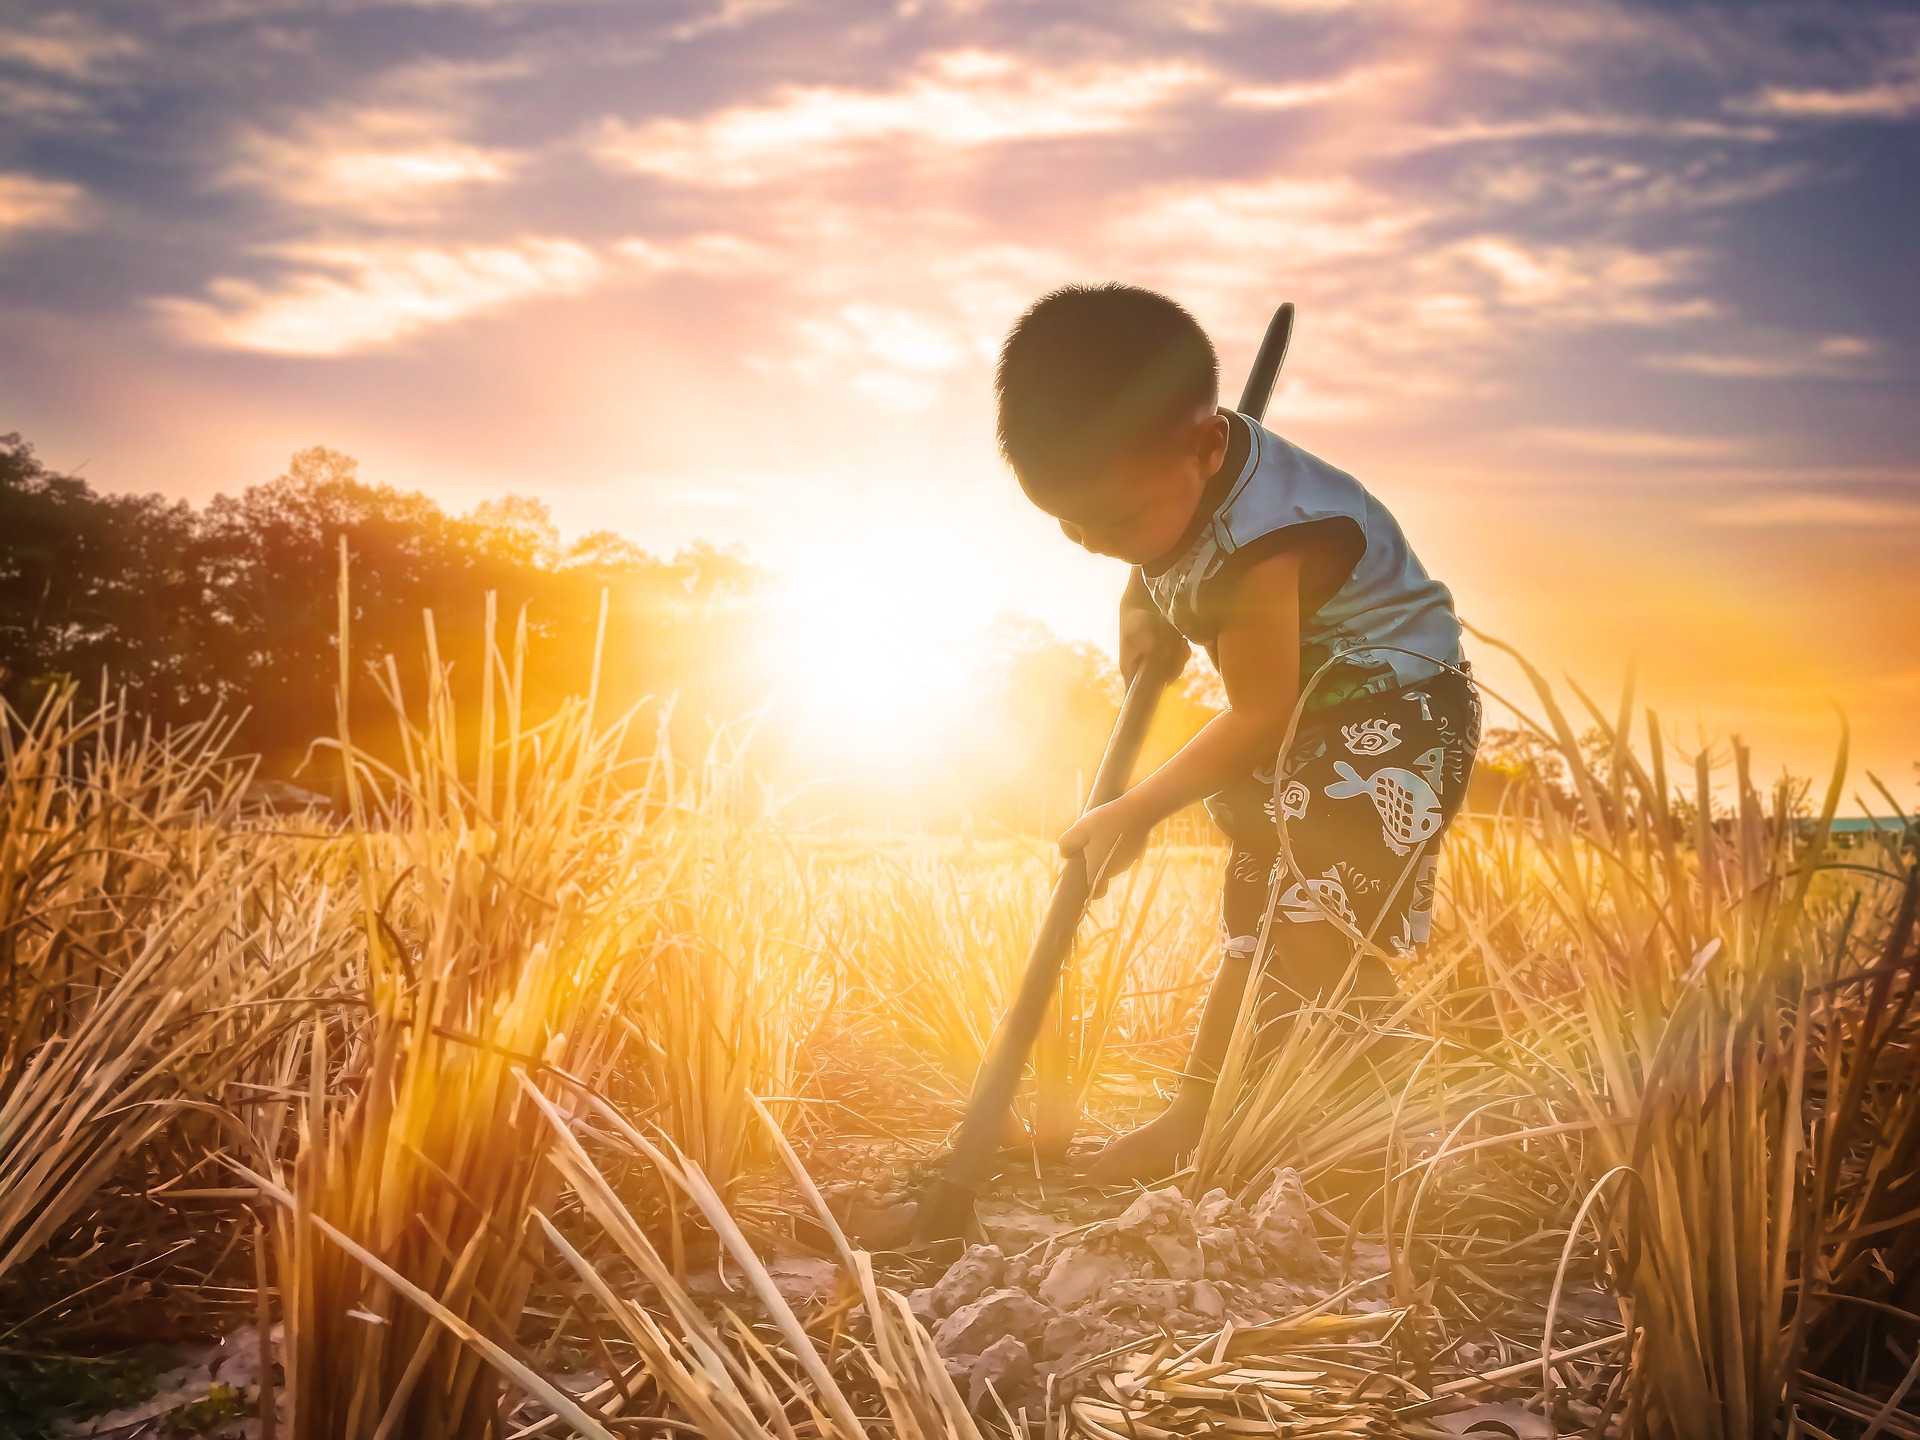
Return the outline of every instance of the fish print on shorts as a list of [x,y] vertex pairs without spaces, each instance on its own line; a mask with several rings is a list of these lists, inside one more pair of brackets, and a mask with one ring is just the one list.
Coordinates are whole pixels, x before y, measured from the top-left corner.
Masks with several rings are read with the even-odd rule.
[[1323,791],[1329,798],[1338,799],[1367,794],[1381,818],[1385,842],[1396,855],[1405,855],[1414,846],[1436,835],[1442,824],[1440,801],[1432,785],[1415,771],[1385,766],[1369,778],[1362,778],[1347,761],[1335,761],[1334,769],[1341,778]]
[[1444,747],[1436,746],[1428,750],[1413,761],[1413,768],[1422,772],[1437,794],[1444,790],[1444,775],[1448,757]]
[[1379,717],[1373,717],[1351,724],[1342,725],[1341,732],[1346,748],[1351,754],[1367,756],[1385,753],[1397,747],[1401,742],[1399,735],[1400,724]]
[[1340,880],[1344,890],[1350,899],[1357,895],[1373,895],[1382,891],[1384,880],[1379,876],[1370,876],[1358,866],[1345,862],[1336,862],[1334,866],[1322,873]]
[[1233,844],[1222,896],[1223,935],[1230,938],[1261,934],[1267,920],[1281,921],[1268,936],[1276,966],[1346,963],[1354,941],[1364,939],[1390,952],[1414,953],[1434,926],[1436,868],[1444,821],[1467,790],[1479,729],[1479,704],[1469,677],[1449,672],[1410,690],[1368,699],[1312,717],[1276,772],[1266,756],[1206,802]]
[[[1415,872],[1409,906],[1409,913],[1416,925],[1430,925],[1436,894],[1436,887],[1439,856],[1437,851],[1429,853],[1421,859]],[[1423,940],[1427,937],[1424,932],[1417,937]]]
[[1420,939],[1415,936],[1416,918],[1410,914],[1403,914],[1399,928],[1388,938],[1385,948],[1399,959],[1406,960],[1414,958]]
[[1350,925],[1355,921],[1354,912],[1335,869],[1329,868],[1321,878],[1295,882],[1280,898],[1280,913],[1291,923],[1304,923],[1326,921],[1329,910]]
[[1234,855],[1231,874],[1234,879],[1244,881],[1258,881],[1266,878],[1271,867],[1258,855],[1238,850]]

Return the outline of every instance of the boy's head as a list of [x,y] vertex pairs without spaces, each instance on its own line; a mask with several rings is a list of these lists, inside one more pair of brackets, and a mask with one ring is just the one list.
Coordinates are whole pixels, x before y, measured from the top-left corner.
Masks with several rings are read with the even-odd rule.
[[1041,298],[1019,319],[1002,346],[996,378],[999,447],[1031,500],[1059,520],[1068,537],[1090,550],[1140,564],[1159,557],[1179,541],[1207,480],[1222,461],[1228,431],[1217,413],[1218,366],[1211,342],[1191,315],[1171,299],[1134,286],[1065,286]]

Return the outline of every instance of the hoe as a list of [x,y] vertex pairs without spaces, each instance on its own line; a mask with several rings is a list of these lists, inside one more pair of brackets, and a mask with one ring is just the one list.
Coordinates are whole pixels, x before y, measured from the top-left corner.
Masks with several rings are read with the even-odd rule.
[[[1055,884],[1014,1001],[999,1024],[981,1066],[943,1172],[923,1197],[915,1223],[920,1241],[928,1243],[974,1238],[977,1233],[976,1201],[980,1188],[997,1173],[1003,1126],[1091,894],[1085,866],[1076,858],[1065,865]],[[1163,688],[1172,677],[1162,669],[1143,665],[1131,679],[1087,799],[1087,809],[1109,802],[1126,789]],[[1237,410],[1257,421],[1263,418],[1289,345],[1295,307],[1289,302],[1280,304],[1267,329]]]

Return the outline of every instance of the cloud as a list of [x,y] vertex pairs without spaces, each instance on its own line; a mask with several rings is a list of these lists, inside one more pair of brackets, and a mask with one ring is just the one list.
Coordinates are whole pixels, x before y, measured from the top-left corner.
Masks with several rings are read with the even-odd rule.
[[[1900,120],[1920,115],[1920,74],[1895,75],[1862,86],[1831,88],[1770,87],[1755,95],[1736,102],[1733,109],[1803,121]],[[1917,62],[1910,59],[1903,68],[1914,71]]]
[[288,246],[276,253],[299,269],[273,287],[226,276],[209,284],[209,300],[162,299],[153,306],[177,336],[193,344],[285,356],[337,356],[386,346],[413,334],[538,297],[578,294],[603,276],[606,262],[588,248],[569,240],[531,237],[512,244],[438,248],[390,244]]
[[[1416,197],[1368,180],[1356,166],[1350,173],[1314,178],[1176,182],[1112,191],[1065,230],[956,203],[888,209],[805,191],[770,203],[756,195],[750,217],[732,217],[761,249],[746,251],[742,240],[715,241],[710,263],[741,274],[750,269],[779,288],[772,324],[752,341],[754,369],[792,375],[821,390],[847,390],[889,410],[923,413],[982,392],[999,337],[1032,296],[1066,280],[1117,277],[1163,289],[1190,304],[1226,350],[1249,349],[1277,299],[1293,298],[1302,304],[1302,355],[1311,353],[1311,373],[1288,382],[1287,414],[1350,422],[1429,401],[1487,394],[1516,384],[1511,362],[1547,337],[1603,327],[1681,328],[1714,312],[1693,286],[1698,258],[1689,251],[1644,249],[1599,239],[1549,243],[1514,230],[1458,233],[1473,212],[1444,190]],[[689,271],[699,263],[682,241],[657,260],[646,241],[633,258]]]
[[[0,222],[36,247],[7,268],[16,325],[0,378],[28,430],[84,437],[115,486],[228,487],[259,471],[292,413],[347,426],[392,475],[461,497],[544,463],[576,515],[671,544],[696,533],[776,548],[800,521],[860,508],[863,490],[939,497],[1011,524],[1018,491],[993,469],[990,371],[993,348],[1023,304],[1062,280],[1120,278],[1167,289],[1202,316],[1235,383],[1275,300],[1298,300],[1301,324],[1275,420],[1385,489],[1428,558],[1482,610],[1507,599],[1543,646],[1577,644],[1568,579],[1664,567],[1706,599],[1670,610],[1724,652],[1723,615],[1807,616],[1821,656],[1838,636],[1898,637],[1885,612],[1920,478],[1841,478],[1911,447],[1900,391],[1912,327],[1899,305],[1847,306],[1898,287],[1897,149],[1835,146],[1840,123],[1914,124],[1911,29],[1825,1],[1808,20],[1776,7],[1206,0],[1100,6],[937,0],[832,8],[706,0],[668,8],[481,1],[404,11],[389,0],[198,0],[119,6],[15,4],[0,23],[0,108],[23,134],[0,179]],[[997,598],[1077,628],[1107,612],[1100,573],[1055,574],[1010,528],[1005,554],[986,549]],[[471,422],[452,430],[392,396],[393,353],[424,390],[470,398]],[[127,334],[128,312],[222,358],[154,368],[152,337]],[[26,223],[89,225],[80,245]],[[1798,304],[1810,334],[1774,329]],[[106,16],[90,31],[52,16]]]
[[1816,171],[1801,161],[1775,164],[1729,163],[1729,152],[1715,147],[1702,156],[1670,160],[1606,153],[1565,156],[1542,154],[1503,155],[1497,160],[1464,166],[1451,182],[1454,196],[1488,214],[1506,212],[1536,221],[1578,216],[1592,222],[1622,222],[1650,216],[1721,210],[1771,197],[1806,183]]
[[646,275],[686,274],[708,277],[724,277],[766,273],[776,267],[776,254],[765,245],[732,234],[703,233],[667,241],[638,236],[615,243],[614,252]]
[[1285,296],[1302,304],[1302,341],[1312,338],[1321,414],[1355,417],[1414,400],[1490,393],[1515,383],[1509,362],[1545,337],[1606,327],[1673,328],[1714,314],[1713,304],[1692,289],[1698,258],[1686,250],[1645,248],[1599,238],[1551,242],[1526,233],[1524,215],[1506,229],[1458,232],[1482,213],[1445,191],[1412,196],[1344,175],[1331,179],[1185,184],[1155,188],[1136,198],[1104,227],[1103,268],[1171,291],[1190,301],[1232,343],[1250,343],[1275,301]]
[[[977,217],[963,210],[932,207],[890,214],[810,196],[773,202],[759,217],[767,247],[755,257],[762,274],[779,284],[781,298],[768,309],[768,322],[746,339],[746,362],[757,371],[798,379],[825,392],[848,390],[893,412],[922,412],[969,392],[980,394],[1004,330],[1036,294],[1085,272],[1061,249],[997,239]],[[694,240],[669,245],[674,264],[690,271],[703,259]]]
[[1405,153],[1420,153],[1462,146],[1561,139],[1642,140],[1662,142],[1736,142],[1762,145],[1777,138],[1774,128],[1754,123],[1737,124],[1724,119],[1683,116],[1646,116],[1607,109],[1588,111],[1554,111],[1501,120],[1468,119],[1443,123],[1415,123],[1402,128],[1391,140],[1390,149]]
[[138,61],[145,54],[142,45],[129,36],[104,29],[52,5],[38,7],[50,12],[25,23],[0,26],[0,112],[19,132],[101,133],[112,129],[104,101],[111,95],[124,96],[127,81],[138,74]]
[[1499,311],[1500,323],[1534,328],[1613,324],[1664,325],[1714,314],[1710,300],[1677,292],[1697,260],[1686,252],[1649,250],[1608,243],[1551,244],[1512,234],[1473,236],[1444,246],[1416,266],[1430,276],[1440,296],[1478,296],[1486,312]]
[[1706,508],[1701,513],[1703,519],[1722,526],[1750,528],[1797,527],[1900,529],[1920,527],[1920,477],[1914,477],[1905,494],[1885,495],[1835,494],[1812,492],[1761,496]]
[[288,264],[291,272],[272,286],[230,277],[211,282],[208,299],[164,298],[152,306],[177,337],[200,346],[288,356],[337,356],[383,348],[418,333],[536,298],[576,296],[609,284],[678,275],[735,277],[773,270],[775,257],[764,246],[725,233],[699,233],[674,239],[627,238],[601,252],[568,238],[526,238],[510,244],[432,246],[391,242],[287,245],[266,252]]
[[84,193],[77,185],[45,180],[25,174],[0,172],[0,235],[14,231],[70,228],[78,224]]
[[604,125],[594,153],[612,168],[704,186],[751,186],[802,172],[838,167],[878,153],[898,162],[901,147],[963,150],[1027,140],[1105,135],[1138,128],[1158,108],[1209,83],[1212,72],[1187,62],[1155,61],[1047,70],[1005,54],[966,49],[932,56],[918,73],[891,91],[818,86],[784,88],[768,103],[730,108],[697,120],[667,118],[636,124],[613,121]]
[[1366,93],[1377,93],[1379,87],[1399,84],[1418,73],[1416,67],[1405,65],[1380,65],[1360,67],[1325,81],[1304,81],[1284,84],[1236,86],[1225,93],[1221,100],[1227,106],[1252,110],[1279,110],[1299,108]]
[[9,63],[75,82],[96,79],[117,62],[138,54],[141,46],[127,36],[99,30],[76,15],[54,12],[25,27],[0,29],[0,62]]
[[[1445,189],[1410,195],[1354,168],[1318,178],[1188,181],[1112,189],[1065,231],[957,203],[892,210],[805,192],[768,205],[757,196],[744,232],[765,245],[758,271],[781,289],[774,311],[785,319],[756,340],[755,368],[790,373],[816,387],[847,389],[891,410],[924,412],[981,389],[1003,329],[1033,296],[1066,280],[1117,277],[1163,289],[1188,303],[1229,351],[1250,347],[1277,299],[1301,302],[1303,353],[1312,352],[1311,378],[1289,382],[1288,414],[1349,422],[1427,401],[1488,394],[1518,383],[1510,363],[1546,337],[1605,327],[1679,329],[1716,312],[1695,286],[1698,255],[1595,238],[1553,243],[1526,234],[1524,214],[1508,230],[1459,232],[1477,212]],[[671,263],[690,265],[676,245]]]
[[1203,32],[1227,31],[1239,17],[1239,12],[1260,11],[1291,16],[1317,17],[1365,9],[1381,13],[1404,7],[1404,0],[1339,0],[1160,0],[1160,9],[1168,22]]
[[1538,427],[1522,432],[1520,438],[1549,448],[1584,455],[1623,460],[1684,461],[1721,460],[1738,456],[1747,449],[1745,442],[1733,438],[1615,429],[1591,429],[1564,427]]
[[830,317],[801,321],[797,332],[807,346],[811,363],[829,373],[848,377],[853,390],[891,409],[913,412],[930,408],[945,395],[944,380],[972,360],[972,350],[943,318],[904,306],[847,304]]
[[1865,337],[1840,335],[1815,339],[1810,337],[1760,337],[1749,341],[1745,348],[1733,351],[1696,351],[1648,356],[1641,361],[1644,368],[1721,379],[1866,379],[1882,372],[1883,345]]
[[1378,192],[1347,178],[1305,179],[1287,177],[1246,182],[1185,183],[1157,187],[1142,195],[1116,219],[1109,234],[1123,246],[1137,250],[1192,250],[1197,253],[1242,254],[1249,264],[1264,268],[1309,266],[1382,254],[1401,248],[1433,214],[1426,206],[1391,202]]
[[426,215],[453,192],[476,185],[497,185],[509,180],[521,161],[514,151],[480,147],[451,137],[449,118],[432,112],[374,106],[330,113],[310,120],[289,135],[255,135],[243,143],[241,156],[219,177],[224,185],[255,190],[294,206],[389,220]]

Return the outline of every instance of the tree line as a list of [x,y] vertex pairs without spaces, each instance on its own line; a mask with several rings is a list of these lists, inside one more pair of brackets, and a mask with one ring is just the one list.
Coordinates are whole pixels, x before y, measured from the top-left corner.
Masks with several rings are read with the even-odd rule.
[[489,595],[507,643],[524,613],[528,634],[525,695],[534,715],[589,682],[604,597],[607,608],[600,686],[615,702],[666,691],[690,696],[696,708],[724,712],[751,705],[751,693],[726,664],[757,600],[762,579],[740,555],[703,546],[661,559],[606,531],[564,544],[542,504],[516,496],[451,515],[430,498],[362,480],[352,458],[318,446],[298,453],[283,476],[200,508],[154,495],[105,494],[44,464],[17,434],[0,438],[0,683],[15,712],[30,712],[54,686],[105,683],[128,694],[138,710],[162,725],[198,720],[218,709],[243,718],[240,739],[273,778],[300,775],[314,738],[333,732],[338,675],[338,583],[341,540],[350,554],[350,624],[355,732],[373,736],[391,730],[389,702],[373,679],[391,656],[404,693],[417,705],[427,688],[427,627],[458,692],[476,685]]
[[[325,793],[337,786],[330,756],[312,743],[337,731],[339,545],[350,555],[350,717],[356,742],[398,760],[388,689],[395,680],[410,707],[423,701],[428,681],[428,631],[462,713],[475,713],[490,598],[504,645],[526,624],[525,706],[536,717],[590,682],[599,637],[598,692],[609,716],[651,699],[678,753],[698,757],[718,728],[737,721],[743,733],[768,700],[770,683],[755,667],[780,599],[769,578],[738,552],[700,545],[663,558],[607,531],[564,542],[541,502],[514,496],[452,515],[431,498],[362,479],[354,459],[320,446],[297,453],[282,476],[199,507],[158,496],[106,493],[46,465],[19,435],[0,436],[0,693],[17,714],[29,713],[57,686],[114,687],[159,726],[200,720],[217,709],[241,719],[238,740],[265,777]],[[779,724],[759,725],[750,753],[766,783],[802,791],[801,809],[875,823],[949,823],[963,818],[1044,832],[1071,817],[1078,780],[1092,770],[1118,704],[1119,678],[1096,647],[1063,641],[1034,622],[1007,622],[967,682],[978,703],[926,746],[939,762],[867,787],[853,774],[822,786],[785,747]],[[1198,666],[1166,704],[1153,748],[1163,754],[1211,713]],[[636,750],[656,743],[650,722],[636,728]]]

